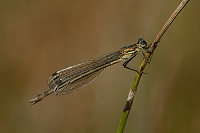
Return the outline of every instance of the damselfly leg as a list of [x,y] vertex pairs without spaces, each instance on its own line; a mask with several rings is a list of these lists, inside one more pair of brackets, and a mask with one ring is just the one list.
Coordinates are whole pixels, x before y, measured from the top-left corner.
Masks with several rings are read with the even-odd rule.
[[[133,56],[123,63],[123,67],[125,68],[136,72],[139,73],[138,70],[136,70],[127,66],[127,65],[135,56],[136,55]],[[146,61],[148,62],[145,57],[144,55],[143,55]],[[143,72],[143,74],[149,74],[144,72]],[[143,53],[142,52],[142,54],[143,54]]]
[[128,60],[123,63],[123,67],[130,70],[134,71],[138,73],[138,71],[134,69],[127,66],[127,64],[137,55],[133,55],[133,56],[128,59]]

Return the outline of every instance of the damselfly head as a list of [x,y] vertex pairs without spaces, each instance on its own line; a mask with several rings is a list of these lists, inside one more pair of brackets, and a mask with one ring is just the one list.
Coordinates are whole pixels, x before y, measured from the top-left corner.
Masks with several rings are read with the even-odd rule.
[[140,38],[139,37],[138,41],[137,45],[138,43],[140,47],[145,48],[147,47],[147,43],[144,39]]

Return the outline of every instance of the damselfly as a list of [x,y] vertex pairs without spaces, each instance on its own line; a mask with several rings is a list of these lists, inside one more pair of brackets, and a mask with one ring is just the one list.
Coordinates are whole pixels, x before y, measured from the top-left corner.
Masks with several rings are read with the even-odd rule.
[[73,92],[87,85],[96,79],[107,67],[122,61],[127,61],[123,63],[124,67],[134,71],[137,71],[133,69],[126,66],[138,53],[139,52],[141,52],[144,57],[142,50],[144,50],[148,51],[148,47],[146,41],[141,38],[139,38],[137,43],[124,47],[123,47],[119,50],[115,52],[109,53],[93,60],[92,60],[63,69],[56,72],[51,75],[48,80],[48,83],[50,90],[47,91],[43,93],[37,95],[30,99],[30,101],[29,101],[32,105],[40,101],[45,97],[52,93],[56,95],[61,95]]

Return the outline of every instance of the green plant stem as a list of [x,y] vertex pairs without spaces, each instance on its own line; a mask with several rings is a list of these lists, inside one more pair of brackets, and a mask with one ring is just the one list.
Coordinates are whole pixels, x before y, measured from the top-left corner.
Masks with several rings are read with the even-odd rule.
[[[129,93],[129,95],[125,106],[122,114],[120,122],[118,128],[117,133],[123,133],[125,126],[130,110],[132,106],[133,101],[137,90],[137,88],[143,72],[147,63],[145,59],[144,58],[141,64],[139,69],[138,74],[137,74],[132,87]],[[154,40],[149,47],[149,51],[153,51],[152,52],[148,52],[145,54],[145,58],[148,60],[152,55],[152,54],[156,47],[158,43],[164,34],[175,19],[180,12],[185,6],[189,1],[190,0],[182,0],[182,1],[164,25]]]

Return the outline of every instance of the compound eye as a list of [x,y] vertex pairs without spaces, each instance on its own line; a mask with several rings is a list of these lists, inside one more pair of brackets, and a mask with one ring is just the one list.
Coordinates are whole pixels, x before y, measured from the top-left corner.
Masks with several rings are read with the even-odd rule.
[[144,39],[140,38],[138,40],[138,44]]
[[140,46],[143,47],[143,48],[147,46],[147,44],[145,40],[141,40],[140,42]]

